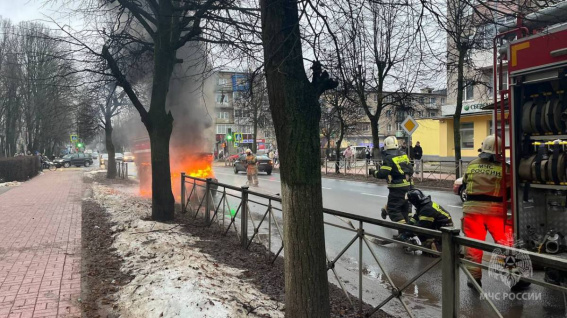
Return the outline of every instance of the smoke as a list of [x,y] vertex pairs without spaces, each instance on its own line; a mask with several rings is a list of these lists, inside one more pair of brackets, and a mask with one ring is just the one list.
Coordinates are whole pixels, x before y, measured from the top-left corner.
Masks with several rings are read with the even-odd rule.
[[170,144],[170,154],[172,171],[180,171],[179,164],[184,165],[188,155],[211,152],[215,141],[214,120],[215,116],[214,107],[214,80],[208,77],[210,70],[205,51],[202,45],[196,42],[190,42],[178,50],[177,57],[183,59],[183,63],[176,64],[171,79],[167,98],[166,109],[172,113],[174,119],[173,128]]

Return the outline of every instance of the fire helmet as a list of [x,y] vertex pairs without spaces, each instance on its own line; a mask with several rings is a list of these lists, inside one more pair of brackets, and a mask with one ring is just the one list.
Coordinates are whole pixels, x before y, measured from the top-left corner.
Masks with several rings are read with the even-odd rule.
[[499,146],[501,144],[501,140],[500,138],[495,136],[496,135],[488,135],[484,140],[481,147],[481,152],[479,155],[479,157],[487,159],[491,157],[496,154],[496,150],[495,145],[496,138],[498,138],[498,142]]
[[387,150],[397,149],[398,147],[398,143],[397,139],[393,136],[388,136],[384,141],[384,149]]
[[406,198],[412,205],[417,206],[423,205],[428,203],[432,201],[430,196],[425,196],[421,190],[417,189],[410,189],[406,194]]
[[248,154],[252,153],[251,152],[251,149],[246,149],[245,153],[246,152]]

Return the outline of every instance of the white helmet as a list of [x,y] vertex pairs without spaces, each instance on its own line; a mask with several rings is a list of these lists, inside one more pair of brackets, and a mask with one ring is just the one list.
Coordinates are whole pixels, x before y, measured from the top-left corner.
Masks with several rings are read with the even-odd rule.
[[[488,135],[484,140],[481,147],[481,154],[478,156],[482,158],[487,158],[491,156],[496,154],[495,142],[497,137],[494,135]],[[498,144],[501,145],[501,140],[498,136]]]
[[393,136],[388,136],[384,141],[384,149],[386,150],[397,149],[398,147],[398,143],[397,138],[396,138]]
[[251,149],[248,149],[244,152],[248,153],[251,153]]

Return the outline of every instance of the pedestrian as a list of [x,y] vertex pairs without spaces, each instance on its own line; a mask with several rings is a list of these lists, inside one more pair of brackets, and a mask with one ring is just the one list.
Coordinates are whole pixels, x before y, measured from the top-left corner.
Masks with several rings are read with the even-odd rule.
[[[469,163],[463,181],[466,185],[467,199],[463,205],[463,231],[466,237],[484,241],[486,240],[487,231],[491,234],[495,242],[502,245],[511,246],[513,242],[512,227],[506,224],[507,210],[503,197],[510,192],[510,183],[504,188],[500,187],[503,173],[502,164],[495,156],[495,135],[490,135],[484,139],[478,158]],[[483,250],[467,247],[465,251],[465,259],[482,265]],[[468,265],[467,268],[476,282],[481,286],[482,268]],[[530,283],[520,281],[512,288],[526,288]],[[474,284],[468,280],[467,285],[472,288]]]
[[403,141],[400,147],[400,150],[406,154],[407,155],[409,155],[407,148],[407,146],[406,141]]
[[274,153],[274,165],[278,164],[279,162],[279,156],[278,149],[276,149]]
[[[450,213],[436,202],[432,201],[431,196],[425,196],[421,190],[417,189],[410,189],[406,195],[408,200],[416,209],[416,211],[410,219],[409,224],[424,228],[435,230],[438,230],[442,227],[453,227],[453,222]],[[437,251],[441,251],[440,240],[430,237],[422,235],[417,235],[424,247]]]
[[349,144],[343,153],[343,156],[345,161],[346,169],[349,170],[350,170],[350,165],[351,159],[353,156],[353,152]]
[[409,223],[409,204],[405,198],[406,194],[410,189],[412,185],[412,180],[413,170],[409,161],[407,154],[398,149],[398,144],[397,139],[393,136],[388,136],[384,142],[383,164],[378,171],[373,168],[369,169],[369,174],[377,178],[387,180],[389,192],[388,199],[386,207],[382,209],[381,217],[385,220],[388,215],[390,220],[394,222],[405,224]]
[[255,186],[257,187],[259,183],[258,180],[258,173],[257,160],[256,156],[252,153],[250,149],[247,149],[246,152],[247,175],[249,185]]
[[415,173],[418,175],[422,168],[422,161],[423,151],[419,141],[417,141],[415,146],[413,149],[414,156],[415,160]]
[[368,145],[365,149],[365,153],[367,164],[370,164],[371,160],[371,153],[372,153]]

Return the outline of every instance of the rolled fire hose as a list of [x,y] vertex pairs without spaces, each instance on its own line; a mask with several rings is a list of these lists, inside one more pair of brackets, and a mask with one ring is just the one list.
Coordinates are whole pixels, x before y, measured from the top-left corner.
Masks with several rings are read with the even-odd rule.
[[549,130],[545,126],[544,109],[546,104],[545,101],[539,100],[532,104],[531,117],[530,119],[531,123],[532,131],[541,134],[543,134]]
[[562,119],[565,114],[562,111],[562,107],[560,102],[558,98],[553,98],[546,103],[546,125],[550,132],[558,134],[561,133],[562,127]]
[[532,174],[532,166],[534,163],[536,156],[537,155],[533,155],[527,158],[523,158],[520,160],[519,169],[519,173],[518,171],[519,176],[522,181],[534,181],[535,177],[536,176]]
[[564,236],[559,233],[552,230],[547,233],[547,234],[544,240],[544,242],[545,252],[549,254],[555,254],[559,253],[561,245],[561,241],[563,237]]
[[525,102],[522,109],[522,130],[526,133],[531,133],[535,132],[535,131],[532,126],[532,121],[531,121],[534,102],[533,100],[528,100],[530,101]]
[[561,146],[558,144],[553,144],[553,153],[550,157],[547,166],[547,175],[548,179],[545,181],[551,181],[557,184],[561,182],[565,182],[566,178],[565,163],[565,154],[561,150]]

